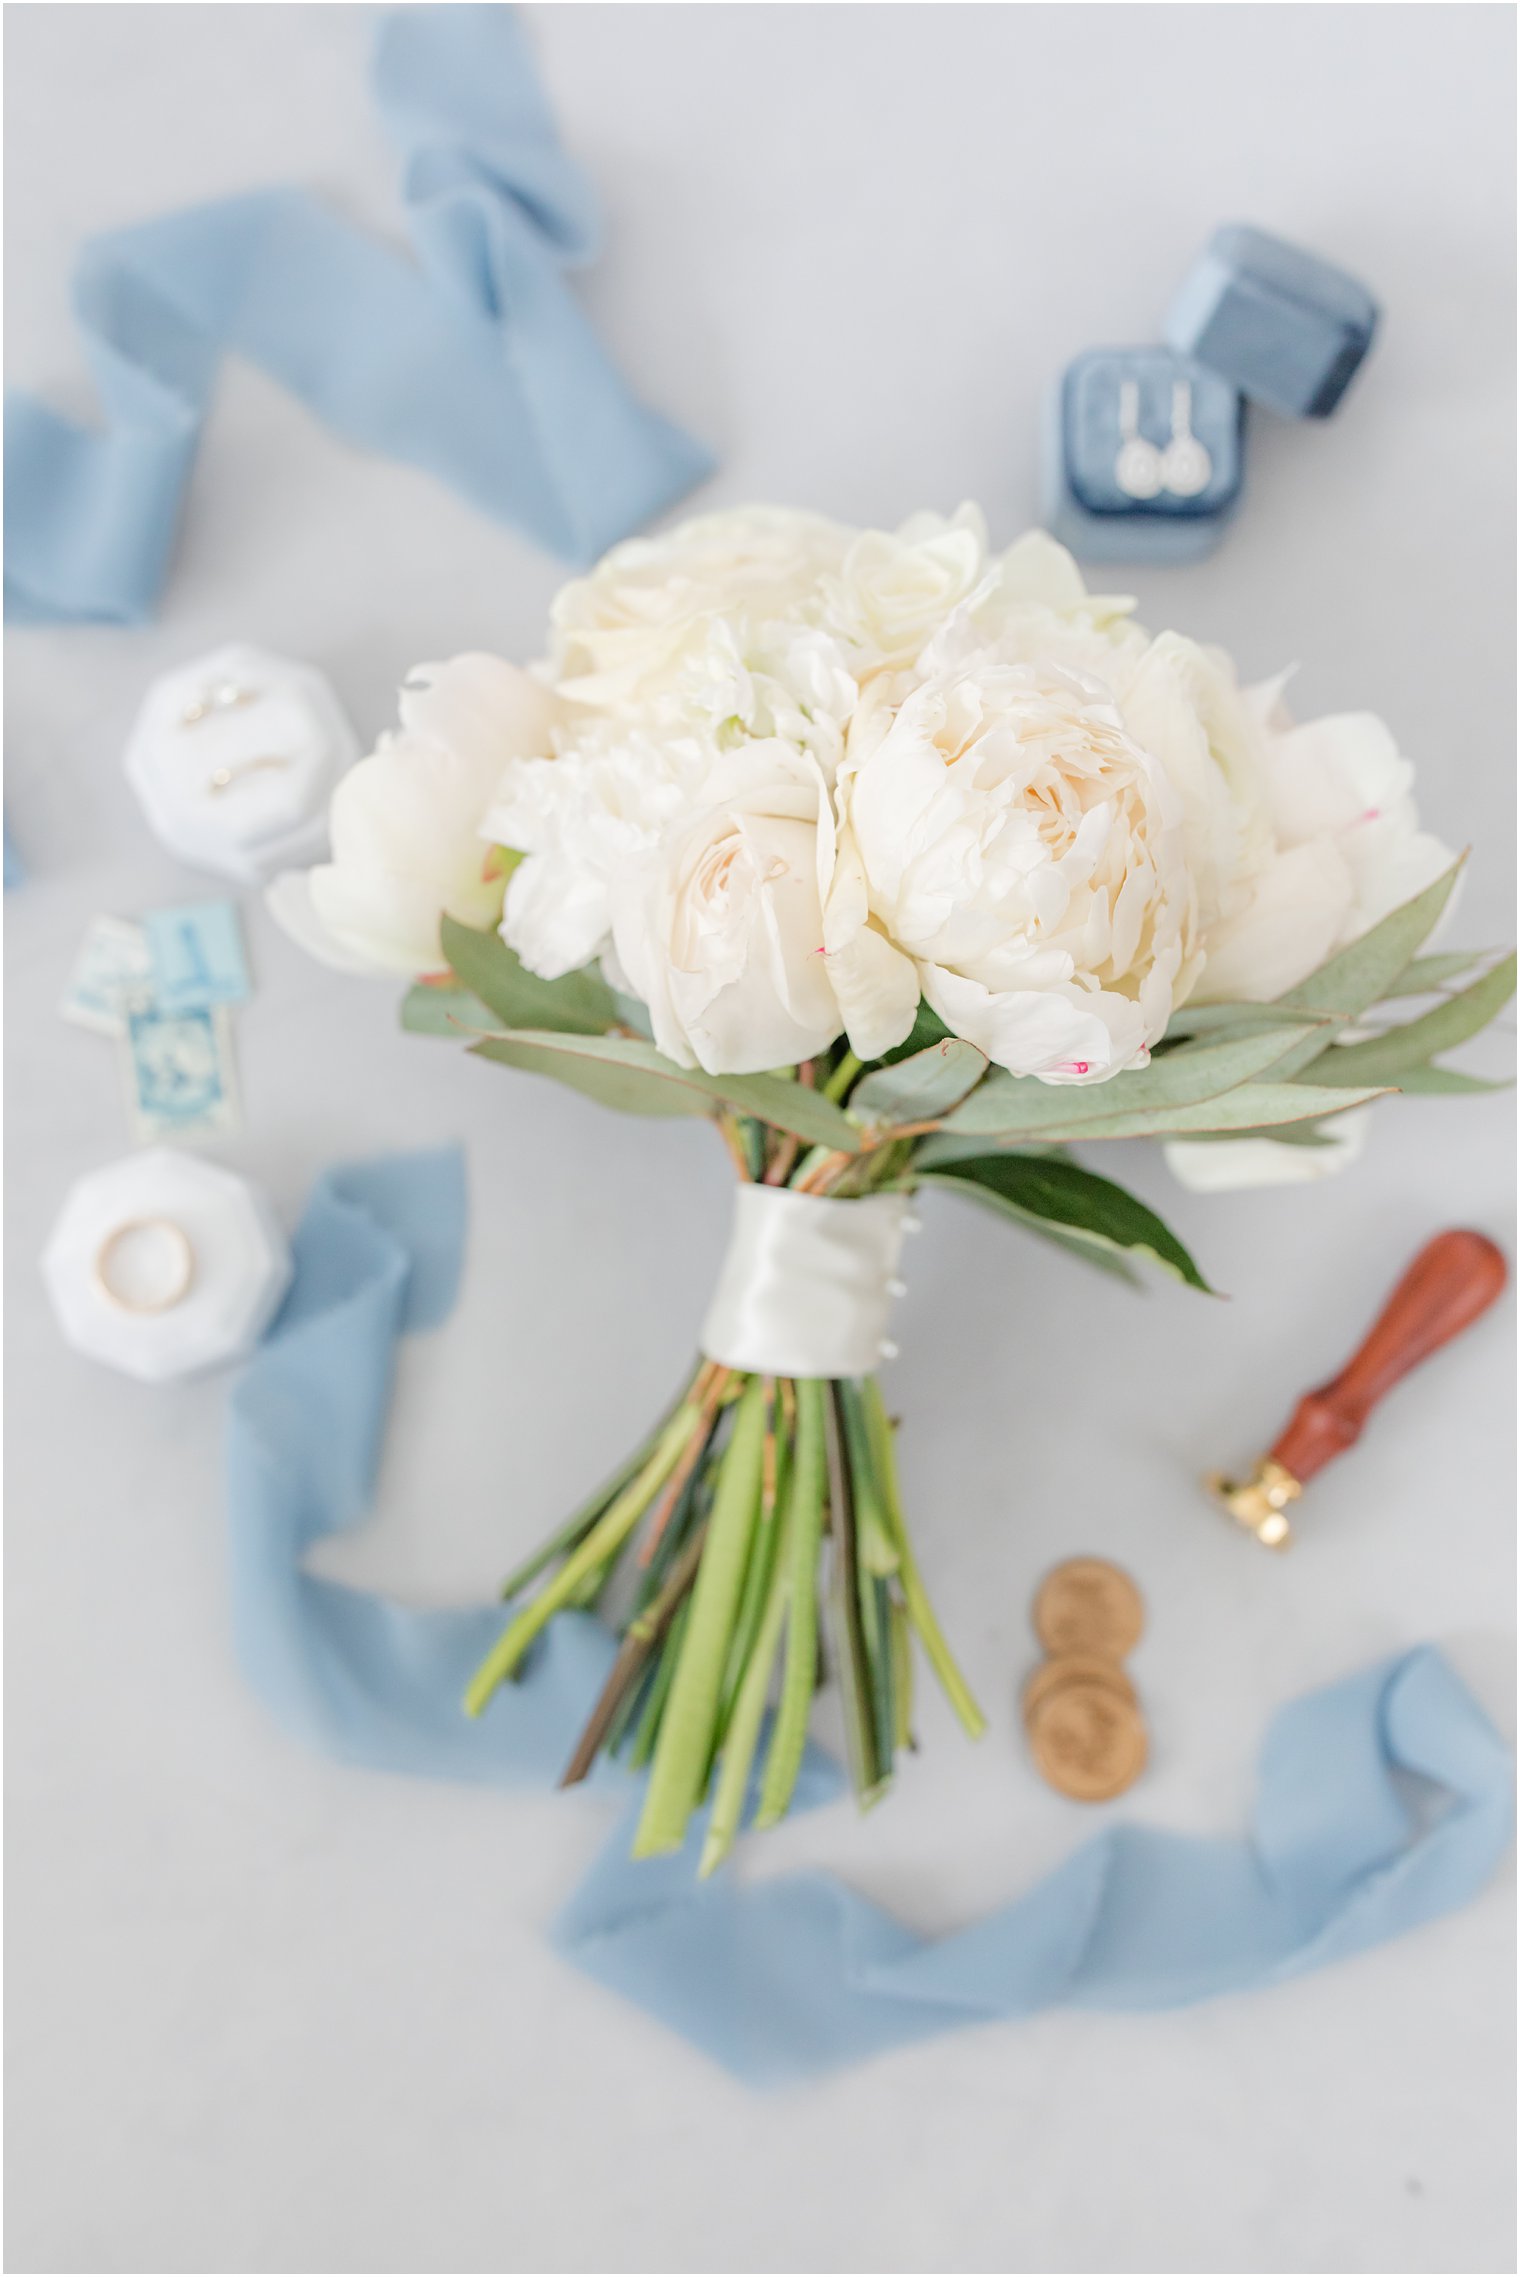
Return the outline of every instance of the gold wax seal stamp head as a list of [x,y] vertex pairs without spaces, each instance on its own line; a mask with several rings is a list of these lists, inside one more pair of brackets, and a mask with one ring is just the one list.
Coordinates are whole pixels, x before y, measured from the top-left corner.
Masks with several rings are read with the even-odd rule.
[[1263,1547],[1282,1550],[1291,1545],[1292,1529],[1285,1511],[1303,1492],[1302,1482],[1279,1461],[1270,1456],[1263,1459],[1248,1478],[1236,1483],[1220,1473],[1210,1473],[1205,1482],[1213,1498],[1237,1523],[1254,1534]]
[[1268,1453],[1249,1475],[1238,1481],[1211,1473],[1204,1482],[1217,1504],[1267,1548],[1284,1549],[1293,1537],[1286,1511],[1324,1467],[1354,1446],[1375,1406],[1408,1371],[1450,1342],[1486,1311],[1506,1284],[1507,1264],[1502,1252],[1484,1234],[1455,1227],[1435,1236],[1413,1259],[1360,1347],[1335,1377],[1304,1394]]

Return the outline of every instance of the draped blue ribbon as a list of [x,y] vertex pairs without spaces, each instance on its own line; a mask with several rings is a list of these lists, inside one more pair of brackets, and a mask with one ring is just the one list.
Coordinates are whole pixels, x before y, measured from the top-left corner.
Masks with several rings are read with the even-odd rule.
[[6,615],[18,619],[139,622],[150,616],[168,567],[182,500],[223,352],[244,354],[350,441],[422,468],[570,562],[585,563],[703,479],[712,463],[698,444],[630,396],[565,282],[564,272],[595,254],[598,228],[591,186],[561,147],[523,32],[509,7],[435,4],[391,13],[380,22],[375,64],[376,100],[403,159],[402,191],[418,264],[401,259],[297,189],[272,189],[188,210],[103,236],[85,246],[75,278],[75,309],[106,422],[87,431],[25,394],[6,400]]
[[[1469,1900],[1505,1851],[1512,1820],[1508,1750],[1437,1650],[1422,1646],[1284,1707],[1265,1735],[1250,1833],[1214,1840],[1119,1824],[1096,1836],[1022,1897],[952,1936],[925,1940],[824,1872],[739,1888],[728,1876],[697,1884],[700,1824],[680,1856],[635,1864],[627,1857],[634,1807],[551,1931],[561,1953],[756,2085],[796,2079],[959,2025],[1028,2015],[1060,2003],[1105,2010],[1164,2008],[1286,1979],[1397,1935]],[[233,1602],[241,1656],[254,1685],[286,1723],[314,1744],[372,1767],[509,1785],[555,1779],[612,1660],[612,1640],[589,1616],[563,1615],[482,1719],[470,1722],[458,1706],[467,1677],[500,1627],[500,1608],[416,1611],[304,1573],[302,1555],[317,1537],[352,1526],[370,1504],[397,1337],[441,1321],[453,1301],[466,1215],[462,1159],[454,1150],[337,1168],[319,1182],[295,1240],[296,1278],[280,1320],[232,1393],[229,1473]],[[842,1790],[837,1766],[810,1751],[799,1800],[815,1804]],[[603,1764],[599,1780],[627,1794],[627,1776]]]

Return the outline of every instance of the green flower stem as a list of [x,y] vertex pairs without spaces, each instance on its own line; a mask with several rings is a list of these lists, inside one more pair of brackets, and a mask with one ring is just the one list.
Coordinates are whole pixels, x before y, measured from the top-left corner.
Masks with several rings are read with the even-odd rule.
[[902,1600],[894,1595],[889,1602],[890,1644],[893,1664],[895,1720],[894,1747],[896,1751],[911,1749],[915,1744],[912,1731],[913,1669],[910,1623]]
[[891,1429],[875,1376],[865,1380],[865,1407],[877,1473],[884,1490],[885,1513],[900,1560],[899,1574],[908,1616],[950,1704],[969,1737],[978,1739],[987,1729],[986,1720],[948,1647],[918,1572],[901,1507]]
[[659,1664],[640,1715],[629,1757],[629,1768],[636,1771],[647,1764],[654,1750],[662,1716],[680,1654],[691,1609],[691,1598],[689,1593],[681,1601],[664,1644]]
[[841,1420],[843,1442],[851,1468],[856,1537],[860,1563],[868,1574],[881,1578],[898,1572],[900,1559],[887,1509],[888,1487],[881,1477],[860,1383],[843,1379],[835,1387],[836,1406]]
[[881,1777],[891,1773],[896,1737],[895,1675],[890,1622],[890,1600],[886,1583],[861,1567],[856,1576],[862,1635],[864,1643],[876,1761]]
[[528,1647],[555,1613],[572,1600],[585,1578],[605,1564],[628,1537],[653,1498],[671,1474],[702,1419],[702,1410],[687,1403],[677,1410],[642,1469],[586,1535],[551,1582],[510,1623],[470,1682],[464,1703],[467,1714],[478,1717],[501,1683],[511,1675]]
[[609,1724],[603,1743],[603,1751],[610,1757],[616,1757],[621,1753],[629,1734],[647,1699],[657,1662],[652,1660],[643,1666],[636,1681],[629,1686]]
[[739,1400],[731,1438],[724,1452],[704,1549],[692,1594],[692,1610],[660,1730],[632,1854],[638,1858],[681,1848],[688,1821],[707,1780],[730,1638],[740,1599],[758,1513],[766,1419],[764,1380],[752,1377]]
[[727,1856],[739,1831],[751,1769],[761,1729],[772,1671],[780,1645],[789,1581],[785,1543],[790,1511],[772,1521],[773,1531],[780,1536],[777,1555],[773,1558],[762,1617],[746,1665],[724,1740],[717,1788],[699,1867],[699,1878],[707,1878]]
[[771,1734],[755,1825],[762,1828],[778,1822],[788,1810],[802,1761],[817,1668],[817,1574],[827,1487],[823,1381],[805,1378],[795,1384],[797,1420],[788,1509],[786,1654],[780,1701]]
[[769,1600],[770,1584],[782,1527],[789,1456],[784,1437],[779,1383],[772,1399],[767,1425],[761,1500],[754,1542],[726,1667],[719,1726],[720,1741],[733,1712]]
[[638,1690],[649,1657],[694,1579],[702,1552],[704,1533],[700,1530],[691,1537],[654,1602],[630,1622],[606,1682],[579,1739],[560,1783],[565,1788],[585,1778],[604,1744],[610,1745],[612,1729],[621,1711]]
[[795,1189],[805,1182],[814,1170],[830,1158],[832,1150],[826,1145],[815,1145],[806,1152],[791,1171],[786,1184]]
[[822,1088],[822,1096],[837,1102],[843,1099],[861,1072],[863,1063],[852,1051],[846,1050],[843,1058]]
[[671,1419],[687,1401],[691,1385],[700,1371],[695,1371],[680,1399],[636,1450],[551,1537],[541,1544],[501,1585],[499,1595],[504,1602],[516,1596],[555,1558],[573,1549],[651,1457]]
[[860,1594],[861,1577],[855,1531],[853,1482],[839,1383],[832,1384],[839,1493],[830,1513],[833,1543],[830,1612],[836,1634],[838,1667],[845,1718],[848,1757],[859,1804],[864,1810],[883,1792],[890,1770],[881,1760],[877,1749],[873,1678]]

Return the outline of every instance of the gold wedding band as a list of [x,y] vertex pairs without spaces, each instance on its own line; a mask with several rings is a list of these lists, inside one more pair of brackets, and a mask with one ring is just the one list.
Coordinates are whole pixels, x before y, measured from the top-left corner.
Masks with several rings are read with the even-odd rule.
[[292,762],[288,756],[270,754],[253,757],[218,768],[208,779],[208,792],[211,797],[219,796],[234,786],[242,778],[252,772],[263,770],[281,770],[289,768]]
[[242,685],[234,680],[224,679],[204,686],[198,695],[180,714],[180,724],[185,727],[193,726],[208,718],[255,703],[259,700],[259,691]]
[[[161,1216],[130,1219],[110,1230],[95,1254],[93,1270],[94,1283],[102,1296],[118,1309],[141,1315],[154,1315],[170,1310],[184,1299],[193,1284],[195,1266],[194,1249],[184,1229],[177,1222]],[[124,1243],[145,1233],[167,1238],[175,1267],[171,1283],[162,1293],[149,1297],[133,1294],[113,1281],[112,1269]]]

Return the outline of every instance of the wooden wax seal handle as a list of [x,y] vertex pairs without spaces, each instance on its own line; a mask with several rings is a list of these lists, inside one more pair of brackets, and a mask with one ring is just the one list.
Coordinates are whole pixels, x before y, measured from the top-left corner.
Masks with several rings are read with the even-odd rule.
[[1403,1376],[1466,1329],[1498,1298],[1508,1277],[1505,1256],[1493,1242],[1475,1231],[1454,1228],[1437,1235],[1419,1252],[1392,1293],[1365,1341],[1337,1377],[1302,1397],[1291,1420],[1271,1451],[1271,1458],[1304,1483],[1357,1440],[1374,1407]]

